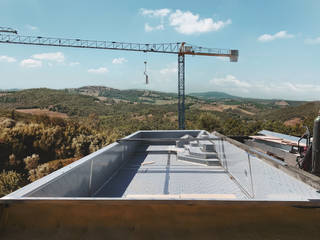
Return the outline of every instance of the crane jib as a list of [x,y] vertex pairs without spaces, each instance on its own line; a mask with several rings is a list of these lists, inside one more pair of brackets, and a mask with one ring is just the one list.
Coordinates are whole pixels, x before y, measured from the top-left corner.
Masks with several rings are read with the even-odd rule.
[[64,47],[87,48],[93,48],[111,50],[139,51],[145,52],[166,53],[176,54],[183,53],[187,55],[198,55],[217,56],[230,57],[235,55],[235,50],[212,48],[207,48],[189,45],[184,45],[181,53],[181,42],[173,43],[159,43],[155,44],[143,43],[132,43],[109,41],[86,40],[78,39],[57,38],[34,36],[25,36],[10,34],[0,34],[0,43],[11,44],[25,44],[30,45],[49,46]]

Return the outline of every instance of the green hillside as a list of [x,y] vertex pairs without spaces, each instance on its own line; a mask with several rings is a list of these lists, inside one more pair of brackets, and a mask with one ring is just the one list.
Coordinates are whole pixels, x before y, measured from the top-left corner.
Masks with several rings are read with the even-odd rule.
[[[76,116],[85,117],[94,114],[101,116],[110,115],[126,115],[130,113],[154,114],[158,113],[172,112],[176,113],[176,98],[171,94],[156,92],[143,93],[141,90],[125,90],[123,91],[115,89],[111,90],[108,98],[106,99],[95,92],[92,89],[96,90],[97,87],[83,87],[85,88],[57,90],[44,88],[34,89],[30,89],[12,92],[5,92],[0,95],[0,109],[5,109],[9,110],[16,109],[44,109],[56,112],[65,113],[69,116]],[[107,88],[104,87],[100,94],[106,94]],[[168,98],[160,104],[158,105],[159,100]],[[145,94],[145,98],[141,99],[138,98],[144,94]],[[156,109],[153,104],[158,103]],[[121,99],[125,101],[115,101],[118,99]]]
[[295,118],[299,118],[304,119],[310,118],[314,119],[320,109],[320,101],[315,101],[313,102],[309,102],[301,104],[297,106],[290,106],[285,108],[273,110],[271,111],[267,111],[259,116],[260,119],[276,120],[285,121]]
[[108,112],[105,104],[101,103],[97,98],[91,96],[87,96],[76,93],[71,93],[66,90],[57,90],[42,88],[37,89],[31,89],[12,92],[8,92],[0,95],[0,108],[8,109],[35,108],[47,109],[53,111],[59,112],[66,113],[71,116],[77,115],[78,116],[86,116],[92,113],[103,114],[107,114]]
[[209,92],[192,93],[188,94],[188,95],[204,99],[238,99],[242,97],[235,96],[222,92],[211,91]]
[[[42,109],[56,112],[65,113],[69,116],[88,116],[91,114],[96,114],[102,116],[116,113],[121,114],[140,112],[152,110],[164,111],[172,111],[176,113],[177,95],[174,93],[168,93],[156,91],[144,90],[122,90],[101,86],[86,86],[80,88],[57,90],[44,88],[5,92],[1,92],[0,97],[0,108],[7,109]],[[269,112],[268,118],[273,114],[271,110],[285,109],[289,106],[299,106],[304,102],[292,101],[255,99],[237,97],[221,92],[208,92],[206,93],[193,93],[198,96],[186,96],[186,109],[198,109],[202,111],[209,111],[219,115],[223,114],[235,116],[261,115],[260,113]],[[211,97],[217,97],[214,99],[208,99]],[[278,113],[284,113],[282,110]],[[155,109],[154,105],[157,105]]]
[[[146,90],[132,89],[126,90],[122,90],[101,86],[86,86],[79,88],[73,89],[69,89],[69,91],[85,95],[99,97],[100,100],[110,103],[125,102],[137,103],[156,104],[170,104],[176,102],[177,98],[177,94],[173,93],[168,93],[156,91]],[[188,97],[186,99],[192,99],[194,98]]]

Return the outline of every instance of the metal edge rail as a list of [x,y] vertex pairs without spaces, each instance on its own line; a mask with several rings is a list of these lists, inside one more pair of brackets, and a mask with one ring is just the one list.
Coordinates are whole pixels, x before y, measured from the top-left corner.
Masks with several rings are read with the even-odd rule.
[[184,141],[188,142],[195,141],[212,141],[225,140],[225,138],[221,137],[217,138],[213,138],[207,137],[209,138],[137,138],[121,139],[115,140],[118,142],[135,141],[139,141],[156,142],[160,142],[177,141]]

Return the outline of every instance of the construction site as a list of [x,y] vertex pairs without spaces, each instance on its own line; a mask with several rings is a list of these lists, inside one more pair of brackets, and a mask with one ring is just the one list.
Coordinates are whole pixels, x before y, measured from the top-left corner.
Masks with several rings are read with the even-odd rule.
[[[163,239],[319,239],[320,229],[320,116],[314,120],[313,134],[307,129],[301,138],[270,131],[263,130],[252,136],[225,136],[216,131],[210,132],[203,130],[185,130],[185,57],[189,55],[222,57],[234,62],[238,61],[239,51],[235,50],[199,47],[184,42],[157,44],[144,44],[30,36],[19,35],[17,30],[9,28],[0,28],[0,44],[13,44],[49,47],[87,48],[92,49],[130,51],[178,55],[178,123],[177,130],[141,130],[125,137],[7,195],[0,199],[0,239]],[[145,61],[145,80],[148,85],[147,63]]]

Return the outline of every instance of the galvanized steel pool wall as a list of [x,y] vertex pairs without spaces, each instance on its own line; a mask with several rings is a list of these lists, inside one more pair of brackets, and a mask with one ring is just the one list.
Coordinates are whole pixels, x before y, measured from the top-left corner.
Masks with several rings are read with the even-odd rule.
[[[115,142],[73,163],[18,190],[4,197],[4,199],[35,197],[69,197],[73,198],[92,197],[103,187],[130,157],[140,143],[137,141],[123,141],[119,143]],[[169,131],[138,131],[124,138],[124,139],[137,138],[179,138],[186,134],[196,137],[200,130]],[[175,144],[174,140],[168,144]]]

